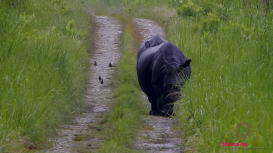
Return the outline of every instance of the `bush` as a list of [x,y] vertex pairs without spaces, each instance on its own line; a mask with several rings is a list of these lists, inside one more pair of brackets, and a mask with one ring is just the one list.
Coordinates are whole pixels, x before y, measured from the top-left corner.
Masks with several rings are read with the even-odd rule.
[[202,20],[201,21],[202,31],[203,33],[208,32],[213,33],[217,33],[220,19],[219,18],[216,14],[210,13],[208,13],[208,17]]
[[181,16],[196,16],[203,12],[203,8],[190,1],[189,2],[185,4],[181,4],[183,5],[177,8],[177,13]]

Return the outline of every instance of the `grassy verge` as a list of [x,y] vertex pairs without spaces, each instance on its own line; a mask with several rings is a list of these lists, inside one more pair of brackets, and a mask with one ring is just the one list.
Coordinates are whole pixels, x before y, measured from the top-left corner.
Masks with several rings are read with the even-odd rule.
[[136,75],[136,67],[135,69],[136,61],[136,41],[133,34],[133,26],[129,23],[124,23],[124,30],[122,38],[122,43],[121,48],[122,52],[122,56],[119,63],[116,68],[115,77],[116,81],[114,87],[114,102],[110,112],[107,116],[109,122],[108,125],[110,127],[105,134],[107,136],[99,152],[133,152],[130,146],[134,139],[137,133],[136,131],[140,126],[142,122],[142,115],[147,112],[144,105],[141,97],[141,93],[138,87],[138,83]]
[[[271,124],[273,115],[269,108],[273,106],[271,102],[272,96],[272,82],[270,78],[273,76],[272,69],[273,64],[272,59],[272,55],[269,51],[271,47],[268,34],[259,33],[260,21],[244,21],[233,27],[230,23],[219,23],[219,28],[217,33],[202,33],[196,32],[196,25],[201,24],[199,20],[185,19],[177,22],[169,34],[169,40],[178,46],[186,53],[188,57],[193,58],[192,69],[193,73],[191,80],[183,91],[184,98],[179,103],[180,112],[178,120],[187,140],[187,148],[189,152],[232,152],[231,149],[223,149],[223,142],[238,143],[245,142],[250,147],[268,147],[272,151],[272,138],[268,134],[273,133]],[[235,152],[256,152],[256,149],[242,149]],[[245,31],[252,28],[251,24],[256,26],[256,30],[249,33]],[[241,127],[243,130],[238,129],[241,123],[249,126],[247,127]],[[265,30],[271,34],[273,29],[269,28]],[[261,149],[259,152],[267,152],[268,150]],[[242,25],[247,27],[240,29]],[[248,136],[242,139],[242,135]],[[237,24],[237,21],[232,21]]]
[[0,29],[0,119],[0,151],[20,152],[29,149],[36,149],[44,147],[43,144],[61,124],[68,121],[71,117],[71,113],[75,108],[79,108],[83,105],[82,96],[84,92],[88,54],[87,50],[89,41],[88,34],[90,26],[90,15],[82,1],[66,0],[37,1],[29,0],[21,1],[17,0],[9,1],[4,0],[0,2],[0,16],[1,20]]

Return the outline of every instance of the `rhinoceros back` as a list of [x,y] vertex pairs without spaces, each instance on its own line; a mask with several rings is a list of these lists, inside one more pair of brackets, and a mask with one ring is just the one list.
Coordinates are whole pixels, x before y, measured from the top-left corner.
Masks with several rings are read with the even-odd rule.
[[166,44],[166,42],[161,43],[160,45],[153,47],[151,47],[145,51],[139,56],[137,64],[137,69],[139,69],[145,67],[153,60],[154,56],[158,51],[160,48]]
[[[158,35],[156,35],[144,41],[141,45],[138,50],[137,57],[139,58],[141,54],[147,50],[148,49],[152,47],[158,46],[159,45],[163,42],[168,42],[168,41]],[[144,45],[148,42],[148,46]]]

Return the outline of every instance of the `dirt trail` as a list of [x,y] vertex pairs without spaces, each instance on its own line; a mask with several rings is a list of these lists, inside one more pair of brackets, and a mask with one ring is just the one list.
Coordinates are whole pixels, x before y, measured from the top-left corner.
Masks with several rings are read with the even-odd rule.
[[[45,152],[49,153],[67,153],[76,152],[73,148],[77,142],[73,140],[79,135],[87,130],[93,124],[99,121],[109,109],[110,104],[112,100],[112,88],[111,90],[112,78],[111,74],[114,70],[114,67],[109,67],[109,62],[113,63],[117,63],[120,56],[118,45],[119,43],[119,37],[122,32],[122,26],[116,19],[109,17],[101,16],[97,16],[96,20],[98,27],[98,31],[96,31],[97,36],[97,40],[93,40],[95,43],[97,50],[95,51],[93,56],[90,60],[91,65],[89,75],[87,92],[85,96],[86,100],[87,107],[86,111],[82,114],[76,117],[75,124],[71,125],[66,125],[60,130],[59,137],[51,141],[55,141],[54,146],[49,150]],[[101,139],[93,136],[89,142],[91,143],[81,144],[89,148],[90,151],[94,151],[98,149],[100,140]],[[103,80],[103,85],[99,79],[99,75]],[[96,66],[94,66],[95,60],[96,62]],[[93,130],[96,132],[96,129]]]
[[[171,118],[152,116],[148,116],[148,114],[145,118],[145,128],[143,128],[140,132],[135,145],[136,148],[144,152],[159,153],[178,153],[183,152],[182,150],[181,139],[177,137],[177,136],[176,132],[172,130],[172,125],[174,124],[174,120]],[[134,22],[137,26],[141,32],[142,37],[143,41],[157,34],[163,37],[165,37],[165,33],[163,29],[153,21],[144,19],[134,19]],[[147,102],[147,106],[150,110],[150,104],[147,99],[147,98],[144,94],[143,97]]]

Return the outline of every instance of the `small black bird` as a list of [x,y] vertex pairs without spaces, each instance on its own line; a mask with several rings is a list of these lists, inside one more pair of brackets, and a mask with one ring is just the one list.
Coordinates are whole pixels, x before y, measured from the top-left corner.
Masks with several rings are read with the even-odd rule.
[[97,62],[95,60],[94,65],[95,66],[97,66]]
[[103,78],[101,81],[101,84],[103,84]]
[[101,77],[101,76],[99,76],[99,80],[103,79]]
[[112,65],[110,61],[109,63],[109,67],[112,67]]

